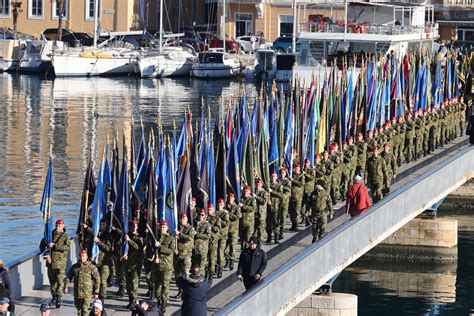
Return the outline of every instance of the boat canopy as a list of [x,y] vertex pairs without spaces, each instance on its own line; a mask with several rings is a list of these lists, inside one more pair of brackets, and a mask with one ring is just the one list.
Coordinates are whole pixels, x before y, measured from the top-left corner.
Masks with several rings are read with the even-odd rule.
[[292,68],[296,61],[297,57],[297,55],[295,54],[277,54],[277,58],[276,60],[277,66],[277,70],[292,70]]
[[222,53],[208,52],[202,52],[204,53],[199,53],[198,57],[199,63],[205,64],[214,63],[223,63],[223,55]]

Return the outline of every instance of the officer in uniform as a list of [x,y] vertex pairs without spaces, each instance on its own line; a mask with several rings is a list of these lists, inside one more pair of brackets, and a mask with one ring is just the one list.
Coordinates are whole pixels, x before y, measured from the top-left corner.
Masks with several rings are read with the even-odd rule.
[[267,222],[267,226],[266,228],[268,237],[267,239],[267,243],[272,243],[272,233],[273,235],[275,244],[278,244],[279,242],[278,217],[280,208],[281,200],[283,197],[283,188],[281,184],[278,180],[278,176],[276,172],[273,172],[269,191],[270,195],[268,209]]
[[217,247],[217,259],[216,274],[217,278],[222,278],[222,270],[225,265],[225,249],[228,237],[229,231],[229,226],[230,218],[228,210],[225,209],[225,202],[223,198],[219,198],[218,201],[218,208],[215,215],[219,218],[220,224],[219,234],[218,238]]
[[179,212],[179,222],[178,231],[176,232],[177,238],[177,246],[178,254],[174,257],[175,261],[175,276],[176,278],[180,277],[183,273],[188,273],[190,270],[192,262],[192,253],[194,246],[194,240],[196,233],[194,227],[189,224],[187,214],[184,212]]
[[64,222],[61,218],[56,221],[56,227],[52,233],[52,242],[48,244],[46,240],[42,239],[39,247],[44,256],[46,262],[48,278],[50,283],[50,289],[52,296],[52,300],[49,305],[54,305],[58,308],[60,308],[62,294],[64,290],[65,271],[67,262],[68,255],[70,248],[70,239],[65,231]]
[[363,177],[365,173],[366,162],[367,156],[367,143],[363,140],[363,135],[360,131],[357,136],[357,140],[356,144],[357,150],[357,164],[355,173],[362,176]]
[[144,239],[139,235],[138,230],[138,221],[135,219],[130,222],[129,228],[130,228],[129,234],[125,235],[125,239],[128,243],[129,247],[129,252],[125,255],[123,259],[125,263],[124,271],[125,275],[127,292],[129,297],[129,304],[127,308],[131,309],[133,305],[137,298],[137,293],[139,285],[140,273],[143,261],[144,251],[143,253],[144,243]]
[[154,263],[152,266],[152,279],[154,280],[155,294],[158,303],[158,307],[163,315],[166,311],[166,306],[168,299],[170,283],[171,283],[173,268],[173,254],[179,251],[176,250],[175,240],[168,232],[168,224],[165,220],[160,223],[160,236],[154,245],[155,253]]
[[[341,154],[338,149],[338,145],[334,142],[330,147],[330,159],[332,162],[333,167],[331,179],[331,186],[330,195],[332,199],[334,205],[341,198],[340,191],[340,187],[342,175],[343,166],[341,156]],[[332,220],[332,213],[330,217]]]
[[388,195],[390,192],[390,187],[392,179],[396,178],[397,168],[397,164],[395,156],[393,154],[390,149],[390,145],[387,143],[385,144],[384,145],[384,149],[381,155],[385,162],[386,167],[387,171],[387,176],[386,181],[384,184],[384,188],[382,189],[382,193],[384,197]]
[[333,214],[333,205],[329,193],[325,189],[325,184],[323,180],[319,180],[316,182],[315,189],[311,196],[311,206],[312,228],[312,241],[313,243],[319,239],[322,238],[325,232],[325,228],[327,223],[327,213]]
[[279,240],[283,239],[283,232],[285,225],[286,218],[288,214],[288,210],[291,192],[291,181],[287,177],[287,171],[283,166],[280,170],[281,179],[279,180],[282,187],[282,193],[283,195],[280,201],[280,206],[278,216],[278,226],[279,234],[278,238]]
[[342,141],[342,150],[343,162],[342,175],[340,189],[340,196],[343,201],[345,200],[346,193],[348,189],[349,185],[349,183],[351,180],[350,176],[351,174],[351,165],[353,154],[352,150],[349,147],[346,141]]
[[251,193],[251,187],[247,185],[244,188],[244,195],[242,200],[239,205],[241,209],[242,216],[240,224],[240,237],[241,245],[242,249],[247,248],[248,244],[248,240],[252,237],[254,230],[255,212],[257,208],[255,199]]
[[413,161],[415,158],[415,150],[414,146],[415,132],[415,123],[414,123],[412,118],[411,113],[408,113],[406,127],[406,161],[409,162]]
[[291,194],[289,206],[290,219],[292,224],[290,231],[298,232],[298,219],[301,208],[304,191],[304,175],[301,171],[299,163],[295,163],[293,167],[293,175],[291,178]]
[[372,157],[368,158],[366,170],[367,170],[366,180],[370,188],[373,202],[375,203],[383,198],[382,190],[387,182],[387,172],[385,163],[384,159],[379,156],[379,152],[377,147],[374,147]]
[[228,195],[228,202],[226,208],[229,214],[229,225],[227,241],[226,246],[226,266],[228,266],[230,271],[232,271],[234,267],[234,261],[236,258],[236,246],[238,242],[239,227],[239,223],[242,216],[239,205],[235,201],[235,194],[231,191]]
[[256,201],[257,208],[255,214],[255,224],[253,236],[257,237],[257,239],[261,242],[263,241],[263,237],[265,229],[268,203],[269,197],[269,193],[263,189],[263,182],[259,177],[256,181],[256,192],[252,194]]
[[212,283],[212,279],[216,271],[217,258],[218,248],[218,243],[220,236],[221,221],[219,217],[215,213],[215,211],[213,203],[208,203],[208,214],[207,219],[211,227],[211,233],[209,241],[208,261],[208,265],[207,276],[209,282]]
[[80,261],[71,266],[71,267],[67,274],[66,285],[64,292],[67,293],[69,284],[74,278],[74,303],[77,310],[77,316],[88,316],[92,296],[94,295],[94,298],[98,298],[98,292],[100,285],[100,275],[95,265],[88,261],[87,250],[80,250]]
[[311,167],[309,158],[305,158],[305,164],[303,172],[304,176],[304,189],[303,200],[301,210],[302,214],[302,223],[304,222],[306,227],[310,225],[310,210],[311,202],[310,198],[311,194],[314,189],[315,181],[315,170]]
[[201,208],[198,213],[196,224],[196,233],[194,243],[195,243],[193,264],[201,267],[205,267],[207,272],[208,255],[209,245],[209,241],[211,237],[211,226],[206,219],[206,213],[205,209]]

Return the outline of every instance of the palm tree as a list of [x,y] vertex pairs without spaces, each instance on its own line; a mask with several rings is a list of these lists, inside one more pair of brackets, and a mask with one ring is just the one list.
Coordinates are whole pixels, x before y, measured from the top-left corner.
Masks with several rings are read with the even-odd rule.
[[15,40],[17,36],[17,22],[19,13],[23,12],[22,11],[21,8],[22,2],[21,2],[17,0],[13,0],[11,3],[12,8],[13,22],[13,28],[15,32]]
[[64,9],[64,0],[53,0],[51,1],[56,1],[56,6],[58,10],[58,27],[57,36],[57,40],[61,41],[62,39],[62,21]]

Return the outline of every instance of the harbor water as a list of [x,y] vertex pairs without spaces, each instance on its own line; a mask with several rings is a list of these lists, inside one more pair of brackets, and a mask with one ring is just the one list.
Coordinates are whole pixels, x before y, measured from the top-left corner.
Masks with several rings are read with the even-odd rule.
[[[140,137],[140,121],[146,134],[160,122],[166,131],[172,130],[174,120],[180,128],[185,111],[191,110],[194,118],[200,117],[202,105],[207,106],[215,118],[226,110],[228,102],[245,93],[251,103],[258,95],[258,90],[254,84],[243,80],[229,81],[225,80],[207,81],[188,79],[166,80],[127,78],[70,78],[51,80],[30,76],[0,74],[0,229],[0,258],[9,262],[34,252],[43,234],[43,224],[39,209],[50,151],[54,158],[54,218],[64,218],[68,233],[73,236],[76,229],[84,174],[90,147],[93,156],[97,162],[108,137],[110,144],[116,132],[121,140],[123,134],[129,137],[132,119],[135,125],[136,133]],[[335,283],[334,291],[357,294],[359,302],[359,315],[467,315],[474,306],[474,221],[460,216],[458,262],[446,265],[401,263],[379,263],[371,261],[359,260],[343,271]]]

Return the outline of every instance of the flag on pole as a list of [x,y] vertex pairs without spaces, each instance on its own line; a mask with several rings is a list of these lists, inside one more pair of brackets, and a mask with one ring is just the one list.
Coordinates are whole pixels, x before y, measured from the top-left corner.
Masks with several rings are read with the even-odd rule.
[[[52,202],[53,194],[53,161],[51,155],[49,158],[49,163],[48,170],[46,178],[42,197],[40,207],[40,211],[42,215],[44,224],[44,239],[46,242],[48,244],[53,242],[52,238],[53,222],[53,211],[52,207],[53,201]],[[48,253],[44,253],[44,255],[48,255]]]

